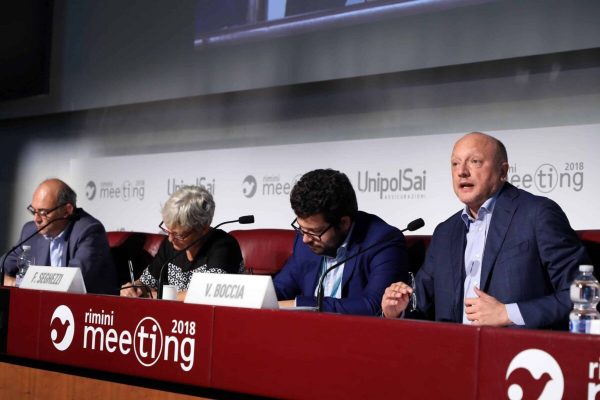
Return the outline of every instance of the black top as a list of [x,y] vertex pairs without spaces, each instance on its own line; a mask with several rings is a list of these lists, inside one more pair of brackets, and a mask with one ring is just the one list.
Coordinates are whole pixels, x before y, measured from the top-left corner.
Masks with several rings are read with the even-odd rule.
[[[185,251],[178,255],[168,264],[166,284],[173,284],[177,286],[178,291],[187,290],[193,273],[225,273],[234,274],[243,272],[244,268],[240,247],[235,238],[220,229],[212,229],[208,234],[207,240],[202,246],[192,262],[188,260]],[[160,270],[164,263],[179,253],[166,238],[162,243],[152,263],[145,269],[140,278],[141,283],[157,289]]]

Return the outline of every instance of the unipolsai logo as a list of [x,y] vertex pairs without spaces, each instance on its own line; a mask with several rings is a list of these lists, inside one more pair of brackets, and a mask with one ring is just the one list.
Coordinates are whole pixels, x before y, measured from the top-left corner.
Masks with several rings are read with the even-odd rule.
[[[538,349],[528,349],[521,352],[514,357],[509,365],[506,374],[506,379],[509,384],[507,394],[510,400],[532,399],[547,400],[558,400],[562,399],[564,388],[564,380],[561,368],[554,358],[546,352]],[[527,393],[523,392],[526,387]]]
[[66,350],[71,344],[74,336],[75,328],[74,318],[70,309],[65,305],[61,305],[55,309],[50,322],[50,338],[55,348],[60,351]]
[[96,194],[96,185],[94,181],[90,181],[86,184],[85,189],[85,194],[88,200],[92,200],[95,198]]
[[379,171],[374,172],[367,170],[357,172],[356,185],[358,191],[365,193],[374,193],[378,194],[380,199],[393,200],[407,200],[422,199],[426,197],[427,181],[427,170],[418,171],[412,168],[400,168],[392,172],[387,173]]
[[199,176],[191,179],[183,179],[179,177],[172,177],[167,179],[167,195],[170,196],[182,187],[188,185],[201,186],[208,190],[214,197],[216,188],[216,179],[203,176]]
[[252,198],[255,194],[257,190],[257,183],[256,179],[253,175],[249,175],[244,178],[244,179],[242,183],[242,191],[243,195],[247,198]]

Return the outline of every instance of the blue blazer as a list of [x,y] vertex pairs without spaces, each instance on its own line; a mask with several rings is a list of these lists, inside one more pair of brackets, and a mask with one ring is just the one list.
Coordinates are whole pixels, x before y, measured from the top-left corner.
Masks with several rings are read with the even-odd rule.
[[[527,328],[542,328],[549,327],[563,329],[567,326],[569,312],[572,306],[569,296],[569,287],[578,271],[579,264],[589,262],[585,250],[560,207],[550,199],[533,195],[506,182],[498,196],[490,224],[483,257],[480,288],[503,303],[517,303]],[[424,264],[416,276],[418,307],[428,318],[440,321],[462,322],[463,304],[463,288],[465,276],[464,257],[466,242],[466,227],[458,212],[447,220],[436,227]]]
[[[62,266],[79,267],[82,273],[87,292],[102,294],[119,294],[119,285],[117,271],[110,252],[106,232],[101,222],[96,219],[79,207],[75,212],[79,215],[79,219],[69,224],[65,232],[66,249],[63,253]],[[31,245],[32,254],[35,258],[35,265],[50,265],[50,242],[42,236],[37,234],[24,244]],[[8,255],[5,264],[6,273],[13,276],[17,273],[16,261],[23,249],[19,248],[14,252]],[[19,242],[37,230],[33,220],[23,226]]]
[[[404,237],[398,229],[389,225],[377,216],[359,211],[355,219],[355,225],[348,244],[347,258],[374,243],[383,243],[345,263],[342,279],[342,299],[324,297],[323,311],[361,315],[376,315],[380,313],[381,298],[386,287],[399,280],[407,279],[408,265]],[[296,235],[293,253],[274,280],[275,289],[279,300],[296,299],[297,306],[316,306],[316,299],[314,295],[322,269],[322,256],[314,254],[302,240],[302,236]]]

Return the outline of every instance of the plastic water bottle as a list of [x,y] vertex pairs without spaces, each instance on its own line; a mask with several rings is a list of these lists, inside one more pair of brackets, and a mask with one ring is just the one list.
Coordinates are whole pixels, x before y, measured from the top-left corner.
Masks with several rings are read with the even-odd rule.
[[18,270],[16,276],[16,280],[15,284],[18,288],[20,286],[25,275],[29,267],[33,262],[31,251],[31,246],[27,245],[22,245],[22,252],[19,256],[17,260],[17,266]]
[[600,284],[593,274],[593,265],[582,265],[578,268],[580,272],[577,276],[570,287],[570,297],[573,304],[573,309],[570,314],[569,320],[570,331],[576,333],[591,333],[592,324],[599,324],[600,321],[592,322],[600,319],[600,315],[596,308],[599,301],[600,291]]

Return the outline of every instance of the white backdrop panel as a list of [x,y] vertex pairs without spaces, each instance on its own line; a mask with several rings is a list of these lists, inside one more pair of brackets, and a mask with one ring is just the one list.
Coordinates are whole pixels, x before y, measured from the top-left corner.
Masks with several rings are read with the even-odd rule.
[[[334,168],[346,172],[356,189],[360,209],[377,214],[393,225],[403,227],[414,218],[423,217],[427,223],[419,234],[430,234],[438,223],[444,220],[461,207],[452,190],[449,163],[453,143],[463,134],[450,133],[433,135],[261,147],[85,159],[73,159],[70,166],[71,182],[79,194],[80,205],[103,221],[108,230],[158,231],[161,204],[182,184],[203,184],[213,193],[217,205],[214,223],[254,213],[257,223],[242,228],[287,228],[294,217],[289,204],[289,193],[295,182],[303,173],[316,168]],[[510,166],[509,180],[517,186],[554,199],[563,207],[575,229],[600,228],[600,210],[593,204],[598,192],[598,174],[600,163],[594,153],[600,148],[600,125],[588,125],[489,132],[504,142],[508,150]],[[229,225],[229,229],[239,229],[238,225]]]

